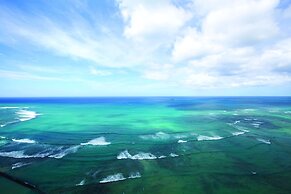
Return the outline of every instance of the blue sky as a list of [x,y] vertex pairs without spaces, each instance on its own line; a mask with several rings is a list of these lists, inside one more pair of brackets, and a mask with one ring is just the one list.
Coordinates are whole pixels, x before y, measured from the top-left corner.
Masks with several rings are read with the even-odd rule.
[[274,0],[182,0],[115,0],[86,1],[80,0],[36,1],[0,0],[0,97],[46,96],[179,96],[262,95],[291,95],[291,2],[284,0],[280,1]]

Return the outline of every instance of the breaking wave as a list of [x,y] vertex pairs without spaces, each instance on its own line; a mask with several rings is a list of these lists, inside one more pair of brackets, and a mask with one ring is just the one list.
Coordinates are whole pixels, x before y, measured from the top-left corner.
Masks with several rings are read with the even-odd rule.
[[41,115],[33,111],[24,110],[20,110],[15,113],[19,116],[19,119],[21,122],[30,120],[35,118],[39,115]]
[[133,172],[133,174],[132,172],[128,178],[132,179],[136,178],[140,178],[141,176],[142,175],[138,172]]
[[128,179],[133,179],[142,177],[140,176],[142,175],[138,172],[132,172],[127,178],[123,176],[123,174],[122,173],[118,173],[113,175],[110,175],[105,178],[104,178],[99,182],[102,183],[106,183],[120,181]]
[[0,107],[0,109],[17,109],[16,112],[12,113],[17,115],[16,119],[14,115],[12,116],[14,116],[13,120],[4,122],[0,124],[0,127],[4,127],[8,125],[20,122],[28,121],[35,118],[41,114],[36,113],[35,111],[25,110],[26,109],[30,108],[28,107]]
[[76,184],[76,186],[81,186],[85,184],[85,180],[84,178],[81,182],[80,180],[80,183]]
[[105,138],[106,137],[101,136],[103,137],[96,138],[91,140],[86,143],[82,143],[79,145],[99,145],[97,146],[107,145],[111,144],[111,142],[107,142]]
[[110,175],[100,181],[100,183],[106,183],[119,181],[127,179],[121,174],[123,173],[116,173],[118,174]]
[[125,159],[140,160],[148,160],[157,159],[157,156],[154,155],[150,153],[139,152],[138,154],[132,155],[127,151],[129,150],[126,150],[122,152],[117,156],[117,159]]
[[172,153],[170,153],[170,157],[178,157],[179,155]]
[[23,139],[12,139],[13,142],[21,143],[25,143],[30,144],[36,143],[36,141],[34,140],[29,139],[25,138]]

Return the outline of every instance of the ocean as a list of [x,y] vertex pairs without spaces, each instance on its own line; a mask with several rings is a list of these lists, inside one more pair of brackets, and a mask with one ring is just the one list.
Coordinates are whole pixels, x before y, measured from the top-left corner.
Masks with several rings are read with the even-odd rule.
[[15,193],[57,193],[140,194],[232,194],[236,193],[251,194],[271,193],[276,194],[291,194],[291,97],[114,97],[101,97],[99,98],[0,98],[0,192],[4,194]]

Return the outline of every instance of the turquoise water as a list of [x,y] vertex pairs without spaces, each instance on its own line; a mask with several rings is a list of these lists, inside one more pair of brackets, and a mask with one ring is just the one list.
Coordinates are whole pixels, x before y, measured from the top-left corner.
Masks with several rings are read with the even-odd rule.
[[251,193],[291,193],[291,97],[198,98],[156,97],[154,98],[28,98],[0,99],[0,183],[1,193],[118,193],[122,194],[153,193],[157,194],[186,193],[242,193],[246,194]]

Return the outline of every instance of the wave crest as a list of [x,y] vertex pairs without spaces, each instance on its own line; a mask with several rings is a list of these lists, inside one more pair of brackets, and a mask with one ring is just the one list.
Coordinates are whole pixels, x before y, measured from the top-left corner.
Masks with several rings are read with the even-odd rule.
[[138,154],[132,155],[127,151],[129,150],[126,150],[122,152],[117,156],[117,159],[125,159],[140,160],[149,160],[156,159],[158,158],[154,155],[150,153],[139,152]]
[[82,143],[79,145],[99,145],[97,146],[107,145],[111,144],[111,142],[107,142],[105,138],[106,137],[101,136],[103,137],[96,138],[91,140],[86,143]]
[[22,139],[14,139],[13,137],[12,141],[14,142],[21,143],[25,143],[32,144],[37,143],[35,142],[37,141],[26,138]]
[[123,173],[118,173],[116,174],[107,176],[107,177],[102,179],[100,182],[101,183],[106,183],[119,181],[127,179],[121,174]]

